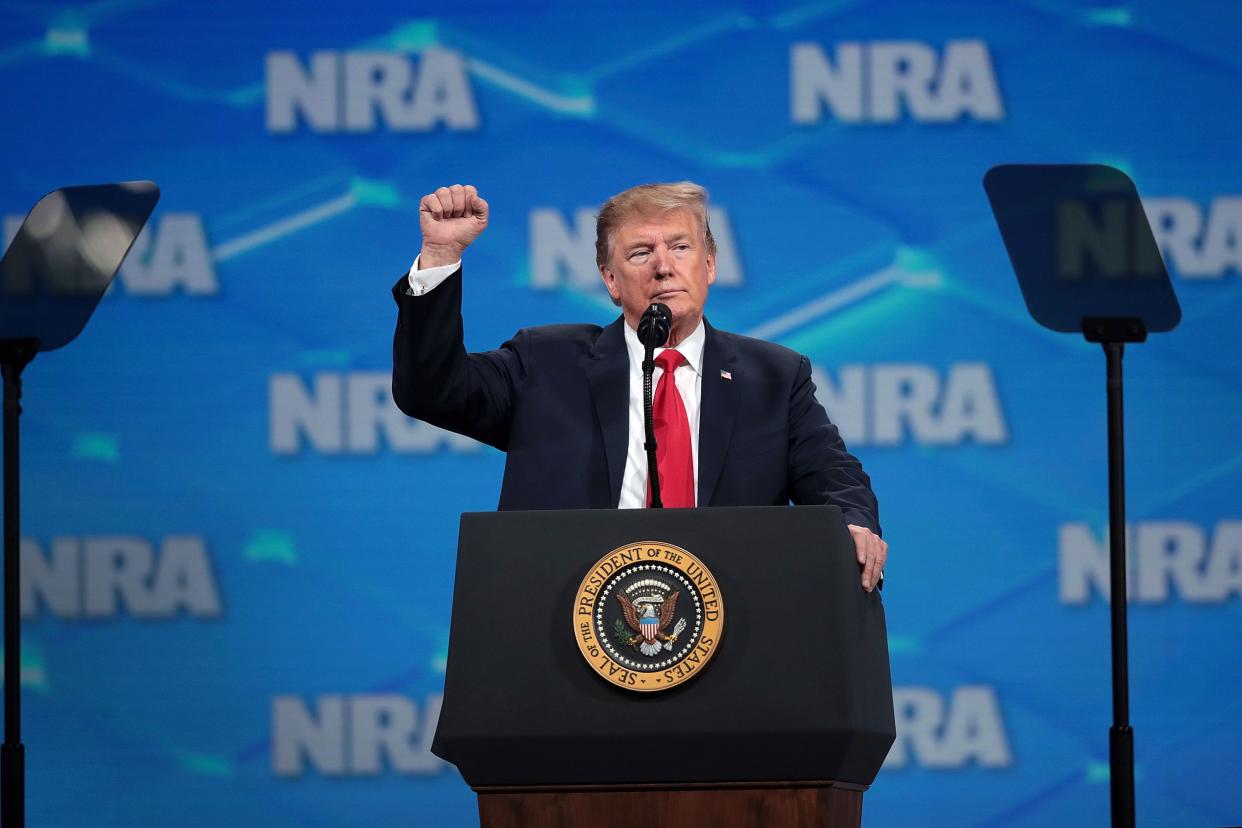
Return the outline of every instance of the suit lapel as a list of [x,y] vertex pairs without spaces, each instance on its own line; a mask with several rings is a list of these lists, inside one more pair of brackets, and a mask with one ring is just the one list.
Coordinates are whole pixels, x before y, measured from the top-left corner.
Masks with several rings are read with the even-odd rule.
[[732,436],[744,378],[736,363],[736,353],[728,336],[717,331],[705,321],[706,335],[704,350],[699,436],[698,506],[709,506],[724,465]]
[[620,318],[603,330],[590,352],[584,368],[589,384],[597,418],[602,431],[611,497],[610,507],[615,507],[619,501],[622,479],[627,459],[629,403],[629,359],[622,327],[624,320]]

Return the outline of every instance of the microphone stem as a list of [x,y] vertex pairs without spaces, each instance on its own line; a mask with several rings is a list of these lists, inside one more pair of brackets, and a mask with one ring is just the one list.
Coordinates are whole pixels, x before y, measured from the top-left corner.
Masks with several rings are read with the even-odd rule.
[[654,367],[654,346],[647,343],[644,347],[645,353],[642,365],[643,377],[643,397],[645,437],[645,446],[647,458],[649,490],[651,495],[650,508],[663,508],[660,492],[660,485],[656,453],[657,445],[654,433],[653,412],[653,394],[652,390]]

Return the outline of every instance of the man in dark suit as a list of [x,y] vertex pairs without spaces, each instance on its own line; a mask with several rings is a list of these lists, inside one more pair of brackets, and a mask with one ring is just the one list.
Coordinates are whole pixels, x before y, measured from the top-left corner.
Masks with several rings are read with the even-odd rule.
[[523,329],[496,351],[465,353],[461,312],[463,252],[488,225],[488,205],[471,186],[442,187],[420,201],[421,252],[410,270],[392,290],[400,312],[394,339],[393,396],[406,414],[507,451],[499,509],[644,507],[648,500],[637,321],[653,301],[668,305],[672,318],[669,340],[657,353],[656,409],[659,477],[666,506],[832,504],[841,507],[856,547],[863,589],[873,590],[882,576],[888,546],[880,537],[877,502],[859,462],[849,454],[814,393],[809,360],[781,346],[717,330],[705,321],[702,310],[715,275],[715,245],[707,220],[707,193],[694,183],[639,185],[612,198],[602,207],[597,228],[597,261],[604,284],[623,315],[609,326],[562,325]]

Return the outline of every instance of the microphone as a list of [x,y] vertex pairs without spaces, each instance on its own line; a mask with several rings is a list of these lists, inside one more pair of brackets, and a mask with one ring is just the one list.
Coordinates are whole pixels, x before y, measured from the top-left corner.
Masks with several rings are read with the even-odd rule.
[[637,326],[637,334],[640,341],[647,349],[652,350],[663,345],[668,340],[671,324],[671,313],[667,305],[660,303],[652,303],[644,312]]

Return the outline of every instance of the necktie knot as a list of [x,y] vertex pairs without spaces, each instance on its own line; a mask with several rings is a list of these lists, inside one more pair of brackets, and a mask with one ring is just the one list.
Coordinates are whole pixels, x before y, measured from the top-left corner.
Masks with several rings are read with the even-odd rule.
[[686,363],[686,359],[682,353],[672,348],[665,350],[654,359],[654,363],[661,368],[667,373],[675,371],[677,368]]

